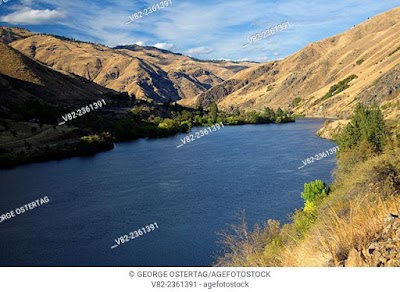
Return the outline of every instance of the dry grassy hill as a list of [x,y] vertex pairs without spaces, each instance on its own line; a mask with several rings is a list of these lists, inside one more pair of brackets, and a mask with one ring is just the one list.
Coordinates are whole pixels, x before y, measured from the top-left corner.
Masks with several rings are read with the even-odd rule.
[[[76,109],[102,99],[111,100],[104,93],[117,96],[116,92],[98,85],[81,77],[70,74],[64,74],[31,59],[4,43],[0,43],[0,167],[11,166],[20,163],[46,160],[83,154],[83,148],[79,148],[79,137],[90,131],[87,120],[81,119],[82,125],[81,129],[70,124],[66,126],[56,126],[62,117],[72,109]],[[99,150],[112,148],[112,143],[99,144]]]
[[34,33],[22,28],[12,28],[4,27],[0,26],[0,42],[6,44],[8,44],[14,41],[34,35]]
[[[367,104],[375,100],[380,104],[387,104],[387,116],[398,117],[400,94],[400,78],[399,74],[400,50],[400,8],[396,8],[370,19],[359,25],[343,33],[309,45],[298,52],[280,61],[271,62],[253,67],[242,71],[229,79],[198,96],[198,101],[206,105],[215,99],[222,108],[232,105],[243,107],[253,106],[260,108],[266,106],[275,108],[280,107],[293,109],[296,113],[314,116],[331,116],[347,118],[357,103],[361,102]],[[330,97],[323,98],[329,91],[332,86],[352,75],[358,76],[348,83],[348,88]]]
[[[247,62],[238,63],[225,61],[211,62],[198,61],[189,57],[152,47],[143,47],[135,45],[129,46],[120,46],[113,49],[102,45],[82,42],[46,35],[30,34],[26,32],[26,37],[21,37],[9,44],[27,56],[54,68],[81,76],[102,86],[121,92],[126,92],[142,99],[150,98],[157,101],[188,99],[192,100],[199,94],[231,77],[239,71],[255,65],[255,63]],[[2,27],[2,38],[6,41],[7,35],[13,35],[15,29]],[[17,31],[18,35],[22,33]]]
[[0,112],[6,114],[9,108],[20,105],[27,101],[35,101],[59,107],[66,106],[77,106],[86,104],[88,101],[92,101],[104,98],[103,93],[112,91],[104,88],[96,84],[78,76],[66,75],[30,59],[8,45],[0,43]]

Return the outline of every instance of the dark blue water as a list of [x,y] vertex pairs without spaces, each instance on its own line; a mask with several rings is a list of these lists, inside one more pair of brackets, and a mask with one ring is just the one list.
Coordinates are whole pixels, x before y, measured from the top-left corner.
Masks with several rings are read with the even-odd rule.
[[[304,119],[295,123],[279,125],[251,125],[226,127],[176,149],[185,134],[163,139],[145,140],[117,144],[115,149],[89,158],[78,158],[21,166],[14,169],[0,171],[0,215],[47,195],[50,202],[0,224],[0,266],[110,266],[211,266],[219,250],[216,232],[226,228],[227,224],[237,223],[237,214],[245,210],[250,225],[271,218],[286,221],[289,214],[303,205],[300,195],[304,183],[318,178],[330,183],[335,163],[334,157],[330,156],[298,170],[303,160],[336,145],[332,142],[318,138],[314,133],[321,127],[323,120]],[[114,239],[156,221],[159,228],[153,231],[113,249]]]

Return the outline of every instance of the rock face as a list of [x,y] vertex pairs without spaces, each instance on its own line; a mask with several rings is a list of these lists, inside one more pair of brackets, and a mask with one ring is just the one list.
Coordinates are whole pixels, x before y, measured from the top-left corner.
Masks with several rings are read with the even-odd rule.
[[345,266],[352,267],[366,267],[368,266],[366,262],[365,263],[365,258],[362,253],[353,248],[349,253],[348,257],[345,263]]
[[350,120],[329,120],[324,123],[324,124],[322,128],[317,132],[317,135],[323,138],[331,140],[334,140],[336,135],[338,135],[343,128],[345,128],[349,121]]
[[364,267],[368,266],[373,267],[400,267],[400,219],[398,214],[390,214],[385,221],[382,231],[376,235],[372,242],[365,248],[361,251],[357,251],[356,249],[351,250],[345,263],[345,266],[352,267]]

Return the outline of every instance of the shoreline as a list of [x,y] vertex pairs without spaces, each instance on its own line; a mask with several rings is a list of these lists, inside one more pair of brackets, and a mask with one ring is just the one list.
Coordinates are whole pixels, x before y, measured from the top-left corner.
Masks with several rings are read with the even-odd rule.
[[[107,138],[107,139],[88,144],[76,139],[75,141],[65,142],[60,146],[62,142],[61,141],[55,144],[45,146],[40,148],[40,152],[25,152],[26,148],[20,148],[18,154],[15,150],[9,151],[3,150],[3,153],[0,152],[0,169],[11,169],[18,166],[27,164],[45,162],[57,160],[57,161],[69,158],[78,157],[93,156],[98,153],[111,150],[115,148],[114,143],[135,141],[139,139],[154,139],[165,138],[165,136],[159,136],[157,137],[137,137],[133,139],[125,140],[115,140],[115,138]],[[291,120],[287,121],[282,121],[278,123],[261,123],[255,124],[251,123],[235,124],[224,124],[224,126],[258,125],[295,123],[295,120]],[[197,128],[208,127],[205,125],[201,126],[196,126],[190,129],[186,134],[191,133],[193,128]],[[175,136],[178,134],[182,134],[185,132],[177,132],[169,136]],[[8,143],[16,143],[14,140]]]

